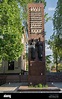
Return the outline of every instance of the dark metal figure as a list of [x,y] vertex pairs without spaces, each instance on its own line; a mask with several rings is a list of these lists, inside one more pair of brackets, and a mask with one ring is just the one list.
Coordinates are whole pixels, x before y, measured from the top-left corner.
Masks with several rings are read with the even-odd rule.
[[35,49],[35,42],[32,38],[31,42],[30,46],[31,44],[31,59],[34,60],[36,56]]
[[42,55],[43,45],[41,41],[40,42],[40,37],[36,44],[38,56],[39,60],[42,60]]

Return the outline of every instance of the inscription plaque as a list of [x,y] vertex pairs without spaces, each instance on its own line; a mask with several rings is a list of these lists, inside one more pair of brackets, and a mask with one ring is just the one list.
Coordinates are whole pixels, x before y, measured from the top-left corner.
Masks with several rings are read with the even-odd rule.
[[30,20],[29,18],[30,24],[30,33],[42,33],[42,14],[41,7],[30,7],[29,10]]

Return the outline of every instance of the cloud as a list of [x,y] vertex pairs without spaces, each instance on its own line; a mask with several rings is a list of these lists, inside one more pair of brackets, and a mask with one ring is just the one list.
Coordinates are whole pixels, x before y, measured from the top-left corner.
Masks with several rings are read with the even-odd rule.
[[52,51],[50,50],[46,51],[45,50],[45,55],[52,55]]
[[45,50],[45,54],[48,55],[52,55],[52,51],[49,47],[49,45],[46,45]]
[[49,7],[48,10],[50,11],[54,11],[56,9],[53,7]]
[[47,54],[48,52],[51,53],[53,51],[50,49],[46,49]]
[[53,30],[53,25],[52,28]]

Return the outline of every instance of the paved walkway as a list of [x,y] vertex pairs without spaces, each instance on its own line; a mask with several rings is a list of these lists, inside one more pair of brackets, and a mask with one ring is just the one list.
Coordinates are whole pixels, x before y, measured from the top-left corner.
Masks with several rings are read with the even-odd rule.
[[62,82],[54,82],[53,85],[58,87],[62,89]]
[[58,87],[58,89],[59,87],[62,92],[62,82],[56,82],[54,83],[53,84],[53,85]]
[[[18,91],[20,89],[28,89],[27,83],[7,83],[0,86],[0,93],[7,93],[5,92],[10,93],[24,93],[20,91],[22,90]],[[50,83],[46,83],[48,84],[48,88],[52,89],[57,88],[55,89],[60,88],[61,91],[62,89],[62,82],[56,83],[52,83],[54,82]],[[38,90],[40,91],[35,91],[39,93],[42,91]],[[60,92],[61,94],[62,92],[62,91]],[[33,90],[32,93],[34,92]],[[27,92],[26,90],[25,92]]]
[[8,94],[8,92],[12,93],[16,93],[19,87],[22,86],[27,85],[27,83],[6,83],[0,86],[0,93],[4,93],[7,92]]

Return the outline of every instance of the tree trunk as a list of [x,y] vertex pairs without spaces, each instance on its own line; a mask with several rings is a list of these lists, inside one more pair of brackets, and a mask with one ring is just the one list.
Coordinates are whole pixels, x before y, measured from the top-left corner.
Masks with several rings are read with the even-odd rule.
[[58,56],[56,52],[56,72],[58,72]]

